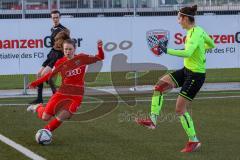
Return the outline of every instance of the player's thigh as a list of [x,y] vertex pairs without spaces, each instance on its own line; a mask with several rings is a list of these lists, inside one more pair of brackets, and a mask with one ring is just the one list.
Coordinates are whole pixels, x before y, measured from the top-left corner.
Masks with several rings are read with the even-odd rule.
[[204,83],[205,79],[205,74],[201,74],[193,73],[195,74],[187,75],[187,76],[181,89],[179,95],[190,101],[192,101],[195,97],[201,88]]
[[80,107],[82,102],[83,96],[75,96],[74,95],[73,100],[71,104],[68,109],[69,112],[73,114],[77,112],[78,108]]
[[46,121],[50,120],[53,116],[45,112],[42,114],[42,115],[41,119],[45,121]]
[[177,70],[166,75],[168,75],[168,79],[170,76],[170,80],[168,81],[172,81],[171,82],[174,86],[174,88],[177,88],[182,86],[184,82],[185,78],[185,68],[184,68]]
[[156,86],[157,85],[159,86],[163,84],[164,85],[163,83],[165,83],[169,84],[169,87],[171,87],[167,89],[174,88],[176,88],[182,86],[182,85],[184,81],[184,68],[181,69],[177,70],[171,73],[167,74],[160,78],[161,79],[157,82]]
[[161,78],[160,79],[157,84],[158,85],[162,85],[160,84],[165,83],[169,84],[169,88],[166,89],[175,88],[176,86],[174,82],[168,73],[167,75],[165,75]]
[[55,93],[49,100],[48,103],[47,103],[44,111],[46,114],[54,116],[58,111],[61,106],[62,100],[63,100],[63,96],[60,94]]
[[166,93],[167,92],[171,89],[175,87],[175,85],[171,79],[169,75],[166,75],[161,78],[159,80],[155,85],[154,88],[155,91],[158,91],[162,93]]
[[65,120],[70,118],[74,113],[76,113],[81,104],[82,100],[83,97],[81,96],[63,96],[60,104],[58,104],[62,107],[61,108],[57,107],[58,109],[58,113],[57,117],[61,120]]

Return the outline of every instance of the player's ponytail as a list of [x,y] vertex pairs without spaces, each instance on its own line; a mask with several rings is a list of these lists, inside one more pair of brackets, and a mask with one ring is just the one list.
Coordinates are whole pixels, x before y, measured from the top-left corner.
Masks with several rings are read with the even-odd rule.
[[195,16],[197,12],[197,5],[193,5],[191,8],[192,15],[194,15]]
[[63,43],[66,39],[70,39],[70,31],[68,30],[63,30],[61,31],[56,35],[54,39],[55,41],[53,48],[56,50],[64,52],[63,51]]
[[187,16],[188,17],[190,22],[193,23],[195,22],[195,18],[194,17],[197,13],[197,5],[194,5],[190,7],[184,7],[179,10],[180,15],[183,16]]

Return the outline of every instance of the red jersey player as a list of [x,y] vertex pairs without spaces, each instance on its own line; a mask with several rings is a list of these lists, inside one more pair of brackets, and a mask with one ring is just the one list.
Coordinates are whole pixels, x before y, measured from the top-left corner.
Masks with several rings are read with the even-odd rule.
[[91,64],[104,59],[104,53],[102,47],[102,42],[100,39],[97,43],[98,53],[94,56],[88,55],[83,53],[76,55],[74,54],[76,49],[75,42],[69,39],[64,41],[63,46],[64,53],[64,57],[60,59],[56,62],[54,67],[52,71],[43,77],[29,84],[29,88],[35,88],[39,84],[43,83],[43,82],[48,80],[59,72],[62,78],[62,83],[58,91],[52,96],[48,102],[45,107],[41,104],[32,105],[27,108],[27,111],[35,113],[36,111],[39,118],[45,121],[48,121],[58,113],[58,115],[47,124],[44,128],[52,131],[59,127],[63,121],[70,118],[76,112],[78,108],[81,104],[83,98],[84,88],[84,78],[86,67],[86,65]]

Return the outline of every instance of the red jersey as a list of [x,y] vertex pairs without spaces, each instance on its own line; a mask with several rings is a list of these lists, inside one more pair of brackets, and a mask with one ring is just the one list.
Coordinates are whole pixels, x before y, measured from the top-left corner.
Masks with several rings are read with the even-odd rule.
[[104,53],[101,47],[98,50],[98,54],[95,56],[93,56],[81,53],[81,54],[76,55],[75,54],[73,59],[68,60],[66,56],[58,60],[55,64],[55,69],[51,72],[43,77],[31,83],[31,86],[36,86],[46,81],[50,78],[59,73],[61,73],[60,74],[62,78],[62,83],[58,91],[57,92],[62,94],[71,95],[83,95],[84,91],[84,80],[86,68],[86,65],[91,64],[104,59]]
[[[82,64],[81,66],[73,66],[65,69],[61,69],[60,67],[60,72],[62,79],[62,84],[66,84],[82,86],[84,85],[84,79],[86,68],[86,64]],[[61,66],[64,62],[68,61],[67,57],[64,57],[60,59],[55,63],[54,67],[57,68]],[[76,56],[77,55],[73,56],[76,57]],[[63,64],[62,68],[64,66]]]
[[[58,91],[58,92],[63,94],[78,95],[83,95],[84,91],[84,80],[86,68],[86,65],[94,63],[100,60],[99,57],[95,56],[91,56],[86,54],[80,53],[82,54],[74,55],[74,58],[70,60],[67,59],[67,57],[64,57],[58,60],[55,65],[55,68],[57,68],[57,70],[56,72],[60,72],[62,79],[62,83]],[[54,74],[55,71],[53,71]]]

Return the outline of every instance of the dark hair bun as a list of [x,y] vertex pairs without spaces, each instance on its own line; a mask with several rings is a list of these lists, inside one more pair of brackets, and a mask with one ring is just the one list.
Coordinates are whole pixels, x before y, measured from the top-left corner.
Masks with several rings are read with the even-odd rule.
[[197,11],[197,5],[193,5],[191,8],[192,14],[195,15],[196,15]]

